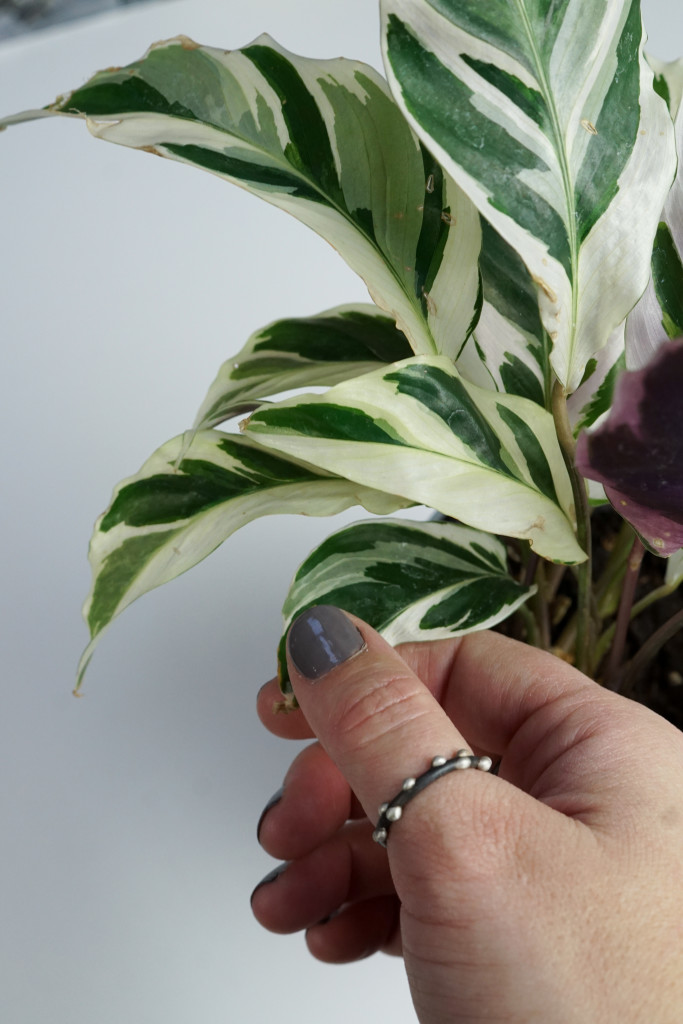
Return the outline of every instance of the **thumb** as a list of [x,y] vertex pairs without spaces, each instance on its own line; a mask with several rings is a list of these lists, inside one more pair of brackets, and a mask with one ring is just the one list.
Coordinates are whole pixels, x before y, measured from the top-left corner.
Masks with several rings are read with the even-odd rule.
[[[290,676],[295,695],[313,732],[346,778],[373,825],[380,817],[380,806],[398,795],[406,778],[418,777],[428,770],[435,756],[450,758],[469,745],[432,694],[392,647],[365,623],[332,606],[316,606],[303,613],[290,628],[287,647]],[[387,846],[399,895],[425,896],[426,858],[439,866],[432,883],[440,888],[444,873],[460,872],[471,863],[473,847],[480,853],[482,842],[496,850],[512,848],[500,836],[506,822],[525,820],[528,827],[531,815],[551,812],[512,785],[482,771],[454,771],[428,786],[406,805],[404,814],[390,831]]]

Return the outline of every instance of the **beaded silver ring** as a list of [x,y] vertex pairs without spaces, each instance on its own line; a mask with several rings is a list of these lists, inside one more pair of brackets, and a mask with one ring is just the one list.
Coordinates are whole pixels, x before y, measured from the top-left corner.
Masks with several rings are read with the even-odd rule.
[[492,759],[487,756],[476,756],[466,750],[459,750],[455,756],[450,758],[438,755],[432,759],[430,767],[422,775],[405,779],[399,793],[390,801],[382,804],[379,808],[379,818],[372,836],[373,840],[386,848],[391,825],[402,817],[404,807],[413,797],[433,782],[452,771],[473,768],[487,772],[492,769]]

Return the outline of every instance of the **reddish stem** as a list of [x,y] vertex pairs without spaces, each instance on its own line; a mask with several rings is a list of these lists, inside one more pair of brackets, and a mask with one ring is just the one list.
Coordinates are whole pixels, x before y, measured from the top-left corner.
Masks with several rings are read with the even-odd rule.
[[616,622],[616,627],[605,675],[605,687],[618,692],[621,680],[621,668],[634,599],[641,565],[645,550],[640,538],[636,537],[633,543],[627,564]]

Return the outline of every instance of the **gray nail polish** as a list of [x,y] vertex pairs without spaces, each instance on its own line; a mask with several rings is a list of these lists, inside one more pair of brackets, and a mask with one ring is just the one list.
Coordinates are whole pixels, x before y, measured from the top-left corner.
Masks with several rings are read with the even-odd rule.
[[365,645],[362,635],[341,610],[333,606],[321,605],[310,608],[300,615],[291,626],[288,637],[288,648],[291,659],[300,673],[311,680],[318,680],[339,664],[344,662],[363,649]]
[[257,891],[263,887],[275,881],[285,870],[288,866],[289,862],[284,862],[267,874],[257,885],[254,889],[249,900],[252,900]]
[[260,840],[260,833],[263,822],[267,814],[272,807],[279,803],[282,798],[284,791],[282,786],[268,801],[262,812],[257,825],[257,840]]

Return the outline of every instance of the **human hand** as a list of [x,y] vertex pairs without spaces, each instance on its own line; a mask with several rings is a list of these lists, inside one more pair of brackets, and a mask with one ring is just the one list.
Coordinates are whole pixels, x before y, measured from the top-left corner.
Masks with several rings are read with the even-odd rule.
[[[277,683],[266,684],[259,696],[259,714],[271,732],[292,738],[319,737],[291,764],[280,800],[272,804],[260,822],[260,839],[267,852],[289,862],[277,878],[259,885],[251,898],[255,916],[266,928],[283,933],[306,928],[309,950],[322,961],[343,963],[379,950],[402,953],[419,1021],[423,1024],[460,1024],[484,1021],[555,1024],[678,1024],[683,1017],[683,735],[652,712],[603,689],[556,658],[493,633],[473,633],[461,639],[410,645],[394,651],[366,624],[333,608],[304,612],[289,632],[289,666],[300,710],[286,716],[273,714]],[[472,770],[453,772],[419,792],[390,831],[386,850],[371,840],[379,805],[396,795],[406,777],[424,773],[434,756],[467,747],[501,760],[499,777]]]

